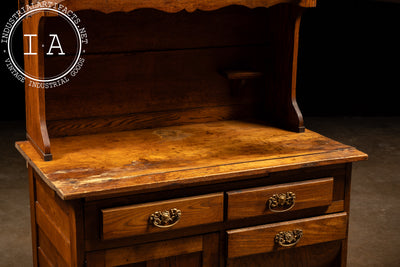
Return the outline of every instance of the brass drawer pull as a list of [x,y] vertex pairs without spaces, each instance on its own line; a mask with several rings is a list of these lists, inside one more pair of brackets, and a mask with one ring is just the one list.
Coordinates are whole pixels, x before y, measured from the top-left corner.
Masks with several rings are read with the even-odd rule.
[[171,227],[178,223],[181,217],[181,210],[177,209],[178,208],[173,208],[173,209],[161,211],[157,211],[150,215],[149,219],[149,223],[152,224],[157,227],[162,228],[166,228]]
[[275,243],[276,243],[282,247],[291,247],[296,245],[300,240],[303,234],[303,231],[299,229],[295,229],[297,230],[287,231],[283,231],[276,234],[275,239]]
[[273,212],[283,212],[287,211],[291,209],[295,206],[296,195],[292,192],[288,192],[286,193],[274,194],[273,196],[269,198],[268,203],[269,210]]

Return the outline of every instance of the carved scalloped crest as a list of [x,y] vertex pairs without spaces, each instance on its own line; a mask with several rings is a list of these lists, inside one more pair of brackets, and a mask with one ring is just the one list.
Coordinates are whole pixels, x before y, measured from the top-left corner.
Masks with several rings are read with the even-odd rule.
[[282,3],[293,3],[305,7],[316,7],[316,0],[145,0],[147,1],[132,0],[60,0],[56,1],[74,11],[85,10],[96,10],[104,13],[121,12],[128,12],[142,8],[152,8],[171,13],[178,12],[182,10],[185,10],[189,12],[193,12],[197,10],[209,11],[218,9],[232,5],[239,5],[251,8],[262,7],[268,7]]

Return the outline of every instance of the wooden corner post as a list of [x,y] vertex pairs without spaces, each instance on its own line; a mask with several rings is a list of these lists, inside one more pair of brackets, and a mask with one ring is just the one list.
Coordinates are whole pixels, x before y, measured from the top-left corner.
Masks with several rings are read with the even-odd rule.
[[304,132],[305,129],[302,115],[296,100],[296,88],[297,66],[298,49],[299,31],[301,18],[304,8],[293,4],[280,4],[270,8],[270,17],[271,21],[270,32],[273,55],[273,70],[267,86],[267,112],[271,117],[271,121],[285,129],[297,132]]

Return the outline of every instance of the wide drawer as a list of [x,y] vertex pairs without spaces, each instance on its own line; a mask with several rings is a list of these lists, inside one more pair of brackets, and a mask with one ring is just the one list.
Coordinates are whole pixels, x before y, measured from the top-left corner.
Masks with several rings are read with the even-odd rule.
[[227,193],[228,199],[228,212],[227,216],[229,220],[238,219],[269,214],[291,211],[323,206],[328,206],[332,203],[334,178],[321,178],[323,179],[318,179],[292,183],[248,189],[244,190],[232,191]]
[[228,258],[233,258],[262,253],[266,253],[288,248],[305,246],[337,240],[345,239],[347,231],[347,213],[341,213],[316,217],[285,222],[265,225],[232,230],[228,231]]
[[101,210],[102,218],[102,236],[103,240],[120,238],[156,232],[165,231],[172,229],[178,229],[193,226],[223,221],[223,193],[210,194],[199,196],[169,200],[128,206],[104,209]]

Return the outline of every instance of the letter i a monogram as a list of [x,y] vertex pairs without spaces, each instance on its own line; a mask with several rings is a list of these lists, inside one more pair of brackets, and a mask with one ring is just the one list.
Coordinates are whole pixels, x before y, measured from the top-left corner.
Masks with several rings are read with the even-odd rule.
[[[48,55],[53,55],[52,50],[53,48],[57,48],[59,49],[61,53],[58,53],[58,55],[65,55],[65,54],[62,49],[59,39],[57,34],[50,34],[48,35],[53,37],[52,42],[50,46],[49,51],[45,54]],[[58,45],[56,46],[54,46],[54,42],[56,41]]]
[[[49,36],[53,37],[49,50],[46,54],[47,55],[53,55],[52,49],[58,49],[61,51],[57,54],[60,55],[65,55],[65,53],[63,51],[59,38],[57,34],[49,34]],[[25,51],[24,55],[37,55],[37,53],[36,52],[32,52],[32,37],[37,37],[37,35],[35,34],[24,34],[24,37],[28,37],[29,51],[26,53]]]
[[24,38],[26,36],[28,37],[29,51],[28,53],[24,53],[24,55],[37,55],[37,53],[33,53],[32,50],[32,37],[37,37],[37,35],[35,34],[24,34]]

